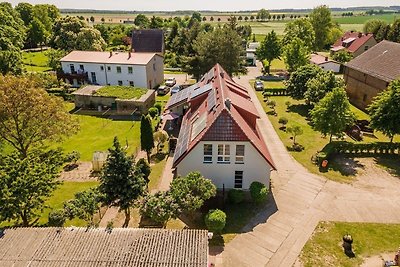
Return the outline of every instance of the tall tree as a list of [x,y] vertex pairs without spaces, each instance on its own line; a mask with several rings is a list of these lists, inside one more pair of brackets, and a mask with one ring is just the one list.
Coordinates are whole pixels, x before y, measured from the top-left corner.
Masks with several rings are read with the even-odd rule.
[[294,38],[289,44],[284,47],[283,51],[283,55],[286,66],[289,72],[293,72],[297,70],[299,68],[308,64],[309,64],[309,55],[310,51],[309,49],[302,40],[298,38]]
[[30,149],[41,144],[46,141],[51,141],[60,140],[65,136],[73,135],[78,129],[78,123],[64,108],[64,102],[60,99],[50,95],[43,89],[37,87],[38,83],[28,77],[0,76],[0,138],[16,149],[20,153],[22,157],[26,157]]
[[334,135],[339,137],[343,137],[344,133],[348,126],[352,125],[354,123],[355,117],[354,113],[351,111],[350,106],[345,89],[343,88],[335,88],[333,91],[328,93],[310,112],[313,125],[314,129],[320,132],[324,135],[330,135],[330,143],[332,140],[332,136]]
[[290,78],[287,82],[287,92],[292,98],[300,100],[300,99],[304,99],[304,95],[307,90],[307,82],[318,74],[324,71],[316,65],[309,64],[299,68],[299,69],[291,74]]
[[78,33],[76,38],[75,49],[83,50],[98,51],[102,51],[105,49],[107,45],[103,38],[102,39],[101,34],[97,29],[91,28],[82,28],[80,32]]
[[237,32],[228,27],[221,28],[218,28],[211,32],[203,33],[199,34],[199,35],[194,42],[193,47],[196,54],[190,58],[188,62],[187,71],[191,74],[193,74],[196,79],[200,78],[202,74],[206,73],[210,69],[217,63],[220,63],[227,72],[231,75],[237,73],[245,72],[244,63],[244,50],[241,39]]
[[257,17],[262,21],[266,21],[268,18],[270,14],[269,11],[263,8],[264,9],[262,9],[257,13]]
[[3,157],[0,161],[0,221],[7,221],[16,220],[17,222],[22,222],[22,226],[27,227],[35,223],[45,207],[45,200],[52,195],[52,193],[60,183],[58,179],[61,165],[63,164],[61,152],[59,150],[45,153],[41,151],[30,152],[25,158],[21,158],[19,154],[15,153]]
[[27,35],[27,42],[29,47],[35,47],[38,45],[42,45],[46,44],[50,36],[50,34],[46,29],[42,22],[36,18],[34,18],[29,25]]
[[79,19],[75,17],[63,17],[65,18],[58,19],[55,24],[53,30],[53,34],[52,39],[50,43],[54,49],[56,48],[69,51],[75,49],[75,45],[77,37],[82,28],[87,26],[86,22]]
[[389,137],[391,142],[392,142],[395,135],[400,134],[400,80],[396,80],[389,85],[388,89],[379,94],[373,101],[371,105],[367,109],[371,119],[371,127],[381,132]]
[[315,33],[312,25],[309,19],[301,18],[303,19],[297,19],[286,24],[284,32],[285,34],[281,42],[285,45],[289,44],[294,38],[300,38],[310,50],[314,47],[315,39]]
[[30,24],[33,19],[35,15],[34,12],[34,8],[32,4],[21,2],[15,8],[15,10],[19,13],[20,17],[24,22],[24,25],[27,26]]
[[332,26],[332,21],[331,12],[328,6],[323,5],[315,8],[313,10],[310,15],[310,20],[313,26],[315,34],[315,49],[320,50],[322,50],[328,43],[328,38],[329,32]]
[[279,58],[281,54],[281,45],[279,40],[274,30],[271,31],[271,32],[267,34],[264,40],[259,47],[256,52],[258,59],[263,60],[267,60],[268,62],[268,66],[267,70],[268,74],[270,74],[270,70],[271,62],[275,59]]
[[146,17],[148,16],[141,14],[139,14],[135,17],[134,24],[140,28],[147,28],[149,26],[150,22],[150,20]]
[[140,136],[141,146],[142,150],[146,151],[147,155],[148,162],[150,162],[150,158],[151,152],[154,147],[153,127],[150,115],[144,116],[146,115],[142,115],[141,120],[140,133],[141,131],[141,138]]
[[336,78],[335,74],[331,71],[326,72],[324,71],[319,73],[314,77],[307,82],[306,87],[307,85],[307,90],[305,93],[305,98],[307,103],[314,105],[318,103],[321,99],[325,97],[326,94],[330,92],[335,88],[339,87],[343,87],[344,85],[343,79],[340,78]]
[[134,164],[132,156],[127,156],[126,153],[121,146],[116,136],[114,139],[113,148],[110,148],[106,163],[99,178],[100,181],[99,190],[103,197],[103,202],[108,205],[119,207],[125,214],[125,220],[124,227],[128,226],[130,218],[130,209],[145,192],[145,182],[141,173],[136,170]]
[[366,21],[363,27],[363,32],[367,34],[367,33],[371,33],[375,36],[376,36],[378,32],[382,27],[386,27],[388,24],[386,21],[378,19],[372,19],[367,21]]
[[394,21],[394,22],[391,26],[389,31],[387,35],[388,40],[395,42],[396,42],[400,43],[400,19],[398,19]]

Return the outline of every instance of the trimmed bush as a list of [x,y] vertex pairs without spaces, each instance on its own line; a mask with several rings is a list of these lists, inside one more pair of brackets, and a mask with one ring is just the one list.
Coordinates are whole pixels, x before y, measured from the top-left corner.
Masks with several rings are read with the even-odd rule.
[[152,118],[155,118],[158,114],[159,116],[159,110],[155,107],[153,107],[149,109],[148,112]]
[[158,114],[161,114],[162,112],[162,104],[158,102],[154,104],[154,107],[157,108],[158,112]]
[[226,215],[222,210],[216,209],[214,210],[209,210],[205,218],[205,223],[208,230],[214,233],[221,233],[221,232],[224,228],[226,224]]
[[238,204],[242,202],[243,202],[245,195],[244,191],[237,189],[230,189],[228,193],[228,198],[231,203]]
[[48,224],[48,226],[55,227],[63,227],[64,223],[66,222],[66,218],[65,213],[63,210],[59,209],[60,210],[55,210],[49,213]]
[[251,197],[255,203],[260,203],[264,202],[267,198],[268,192],[268,188],[263,184],[259,182],[252,182],[250,186],[250,191]]

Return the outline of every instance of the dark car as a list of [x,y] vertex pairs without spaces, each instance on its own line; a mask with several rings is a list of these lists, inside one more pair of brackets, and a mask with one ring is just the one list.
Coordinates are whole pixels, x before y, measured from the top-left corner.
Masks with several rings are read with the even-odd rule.
[[180,85],[174,85],[176,86],[172,87],[171,91],[171,95],[172,95],[179,92],[182,88]]
[[262,81],[256,80],[254,83],[254,87],[256,91],[260,91],[264,90],[264,85]]
[[165,95],[169,93],[170,89],[169,87],[165,85],[162,85],[158,88],[157,93],[159,95]]

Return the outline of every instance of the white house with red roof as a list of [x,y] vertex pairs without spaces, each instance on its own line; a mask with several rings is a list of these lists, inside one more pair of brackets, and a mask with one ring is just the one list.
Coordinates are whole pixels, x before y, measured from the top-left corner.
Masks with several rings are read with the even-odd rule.
[[257,181],[269,186],[270,174],[274,167],[271,156],[259,130],[257,122],[259,115],[248,93],[247,89],[235,83],[218,63],[196,84],[173,95],[167,104],[166,108],[174,112],[184,112],[181,128],[174,156],[173,165],[177,176],[184,176],[193,171],[199,171],[203,176],[212,180],[219,189],[228,189],[235,188],[247,190],[252,182]]
[[73,87],[78,87],[83,84],[88,83],[96,85],[112,85],[131,86],[151,89],[162,83],[164,79],[163,72],[164,68],[162,56],[156,53],[113,52],[83,51],[73,51],[60,60],[62,68],[62,73],[57,73],[58,78],[70,83]]
[[354,58],[360,55],[372,47],[377,44],[377,42],[374,37],[371,33],[366,34],[359,32],[352,31],[348,31],[332,45],[331,49],[331,53],[335,53],[339,51],[345,50],[352,54]]

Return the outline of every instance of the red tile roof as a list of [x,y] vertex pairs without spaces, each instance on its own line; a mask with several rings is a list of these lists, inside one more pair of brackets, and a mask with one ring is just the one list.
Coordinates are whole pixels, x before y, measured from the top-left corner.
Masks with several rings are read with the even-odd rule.
[[[183,158],[201,141],[249,141],[273,169],[275,167],[270,154],[255,121],[260,117],[247,91],[247,89],[235,83],[232,79],[218,63],[206,74],[202,78],[195,87],[201,87],[207,84],[212,84],[212,89],[206,92],[208,95],[200,105],[190,105],[189,109],[184,116],[176,150],[173,166],[176,167]],[[194,125],[196,121],[203,119],[206,115],[204,126],[198,134],[193,134]],[[190,104],[192,100],[190,97],[186,99]],[[186,94],[183,90],[177,94]]]
[[[332,49],[333,51],[337,50],[341,50],[338,48],[345,47],[349,52],[353,53],[362,47],[366,42],[372,38],[374,38],[372,34],[368,33],[368,34],[359,33],[361,32],[348,31],[340,38],[333,44]],[[342,43],[346,42],[347,41],[351,44],[347,47]]]

